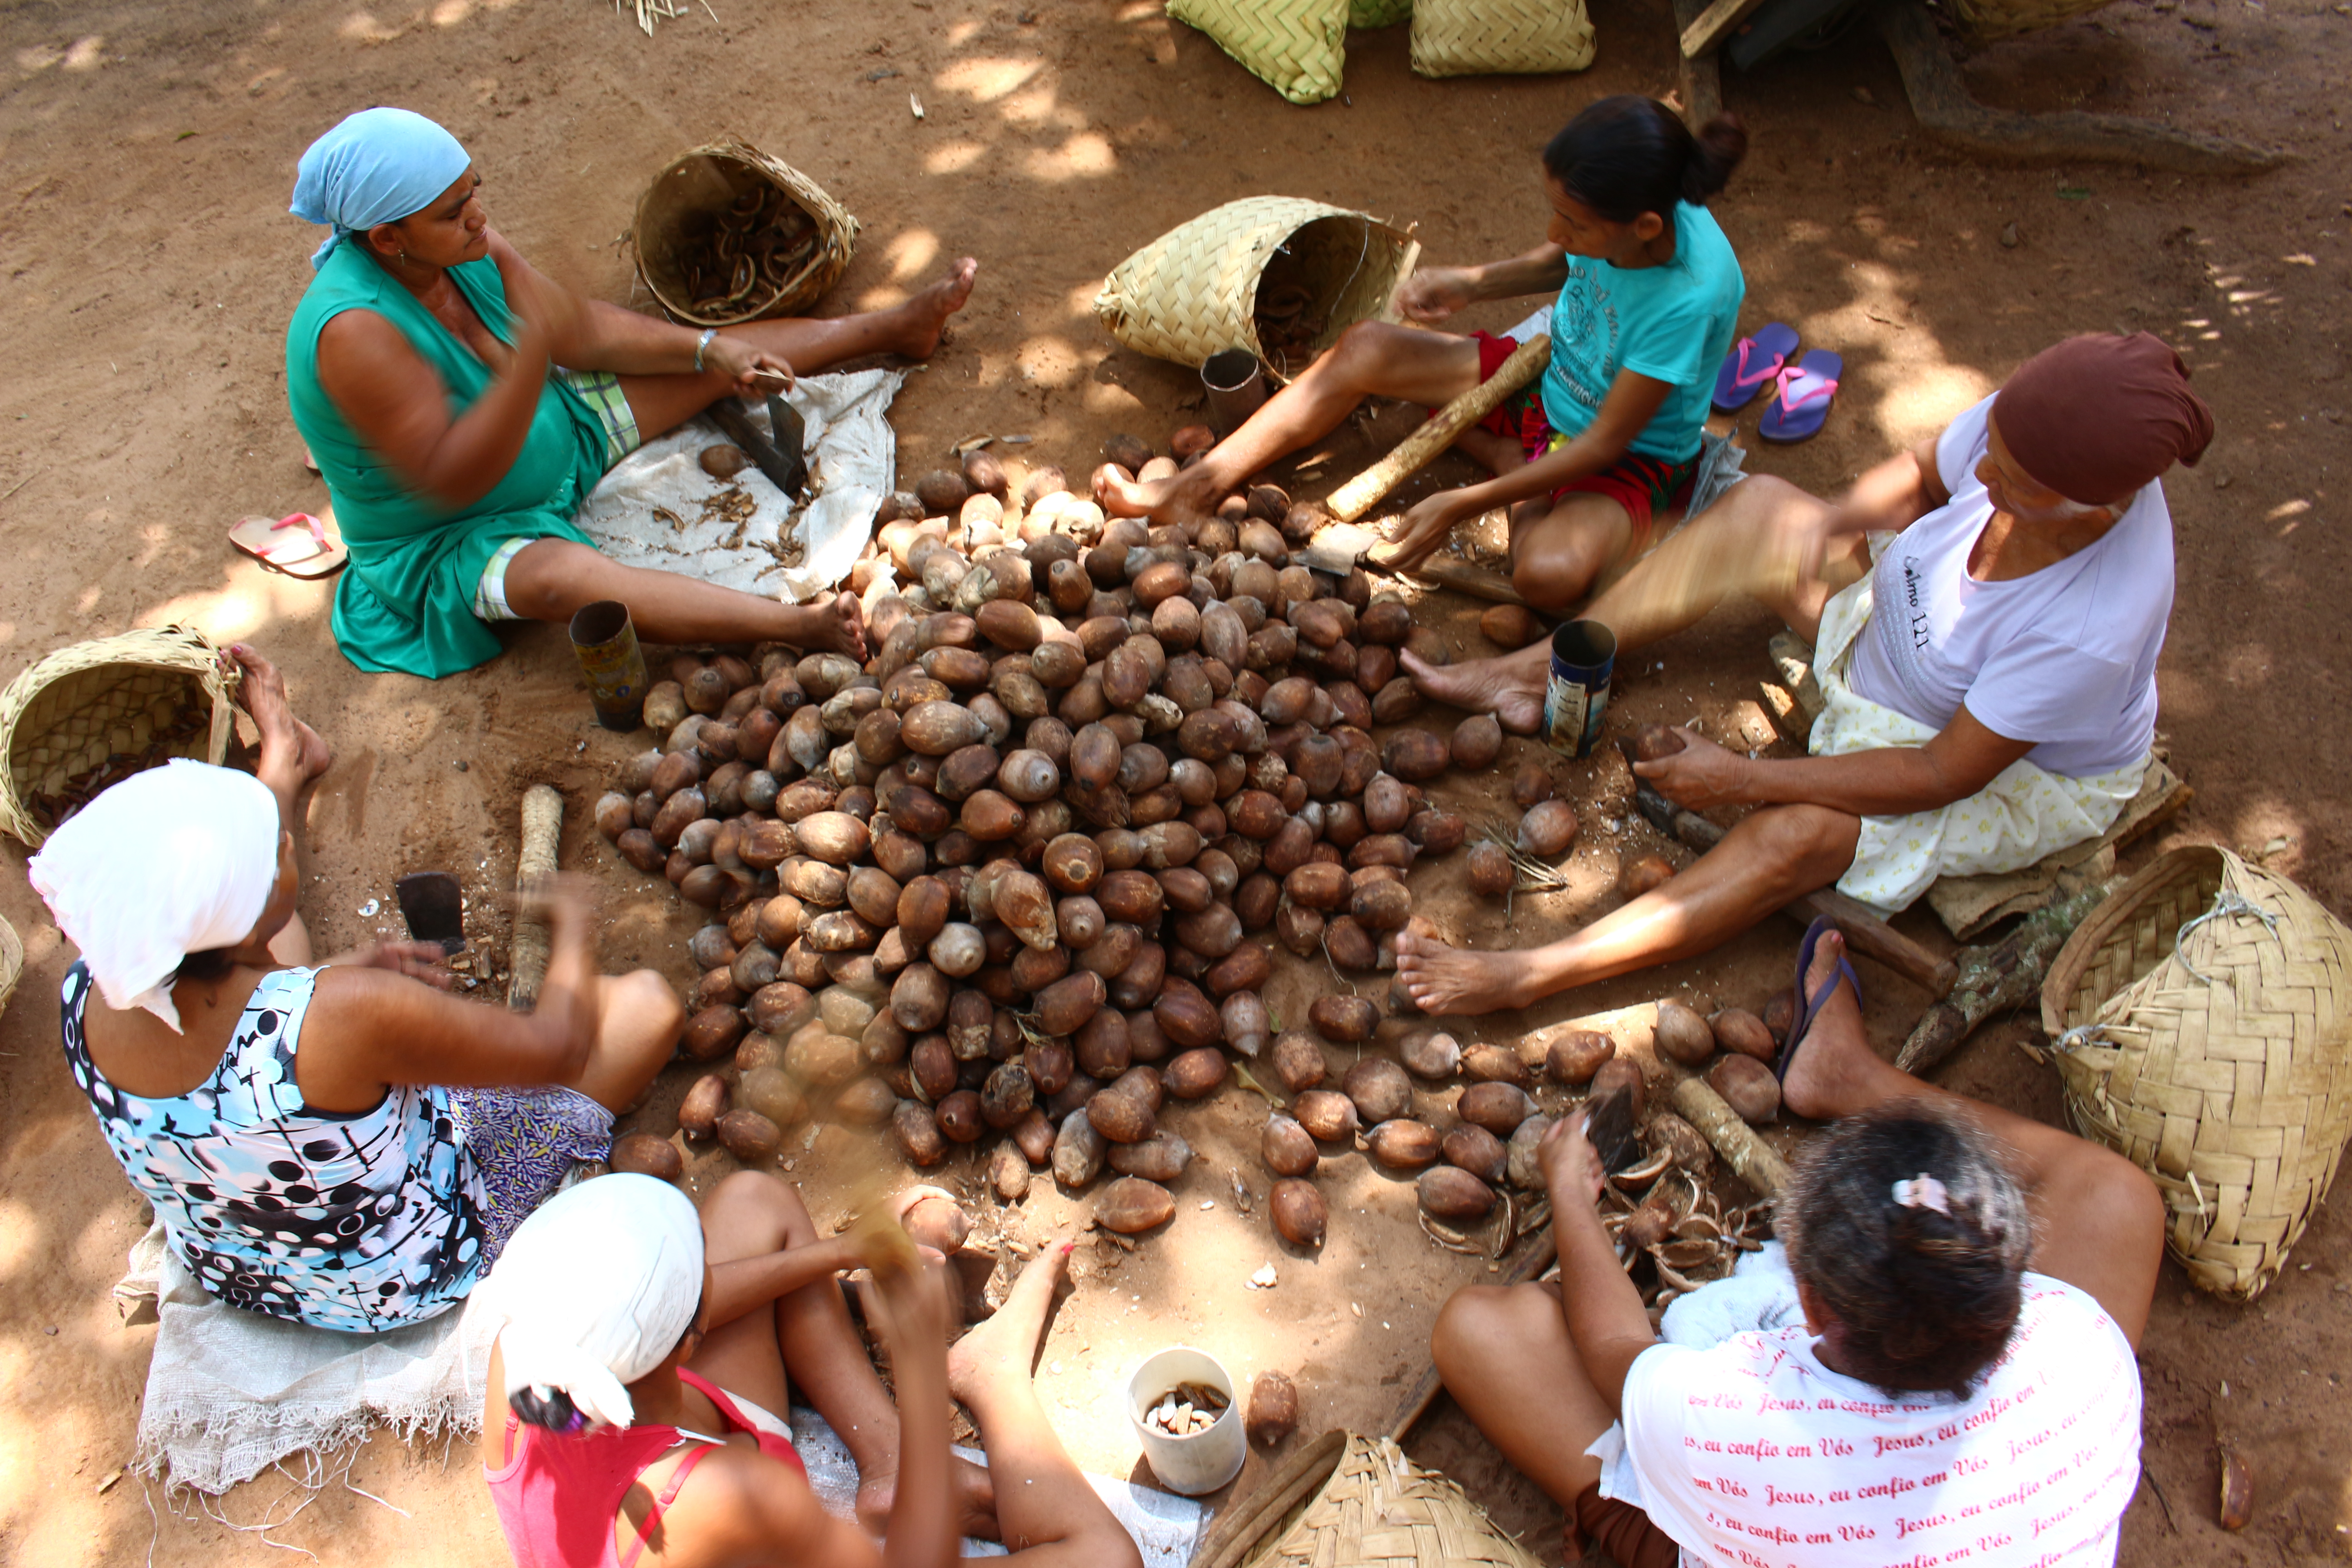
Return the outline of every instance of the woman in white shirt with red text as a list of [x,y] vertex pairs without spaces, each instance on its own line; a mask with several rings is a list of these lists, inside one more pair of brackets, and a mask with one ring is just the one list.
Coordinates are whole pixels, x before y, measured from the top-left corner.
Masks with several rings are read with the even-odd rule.
[[[1781,1325],[1753,1327],[1704,1346],[1660,1342],[1595,1213],[1602,1173],[1577,1117],[1554,1124],[1541,1149],[1562,1264],[1559,1284],[1464,1289],[1440,1313],[1432,1350],[1448,1389],[1485,1435],[1570,1513],[1570,1559],[1588,1537],[1624,1568],[1866,1568],[1965,1561],[1973,1568],[2107,1568],[2137,1481],[2141,1396],[2134,1349],[2146,1325],[2161,1255],[2164,1208],[2150,1179],[2121,1157],[2047,1125],[1933,1089],[1883,1061],[1866,1041],[1841,935],[1823,922],[1809,935],[1799,981],[1809,1001],[1784,1052],[1785,1102],[1796,1114],[1837,1123],[1809,1148],[1776,1211],[1796,1300]],[[1741,1287],[1745,1275],[1685,1297],[1675,1311]]]

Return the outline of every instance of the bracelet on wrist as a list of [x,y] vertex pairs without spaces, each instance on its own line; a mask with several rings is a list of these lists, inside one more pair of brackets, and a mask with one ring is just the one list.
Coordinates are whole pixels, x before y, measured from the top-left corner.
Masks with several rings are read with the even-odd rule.
[[705,369],[705,352],[719,333],[716,328],[703,330],[696,344],[693,361],[693,371],[698,374]]

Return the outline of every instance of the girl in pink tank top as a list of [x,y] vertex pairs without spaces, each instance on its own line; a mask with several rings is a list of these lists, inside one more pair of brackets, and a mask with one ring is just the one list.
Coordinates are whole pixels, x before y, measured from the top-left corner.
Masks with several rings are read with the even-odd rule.
[[[509,1463],[484,1470],[494,1505],[520,1568],[633,1568],[661,1518],[698,1463],[724,1441],[671,1426],[635,1426],[562,1434],[525,1427],[509,1408],[505,1424]],[[705,1395],[718,1409],[729,1432],[754,1435],[761,1456],[805,1472],[790,1440],[756,1424],[728,1394],[689,1370],[678,1369],[679,1381]],[[625,1551],[615,1554],[614,1527],[626,1495],[645,1470],[671,1450],[688,1445]]]
[[[1019,1558],[1041,1549],[1100,1568],[1141,1568],[1133,1542],[1062,1449],[1028,1379],[1070,1247],[1055,1243],[1028,1266],[1000,1311],[945,1353],[951,1307],[943,1268],[920,1258],[901,1230],[820,1238],[793,1190],[764,1173],[740,1172],[711,1189],[701,1213],[675,1186],[636,1174],[599,1177],[561,1193],[520,1226],[480,1294],[502,1325],[491,1361],[483,1426],[484,1478],[519,1568],[950,1568],[967,1529],[1003,1533]],[[859,1503],[884,1541],[820,1506],[777,1412],[789,1408],[786,1366],[851,1449],[865,1481]],[[888,1346],[900,1409],[883,1390],[845,1304],[836,1277],[857,1268],[874,1273],[868,1309]],[[953,1468],[946,1426],[950,1394],[972,1412],[992,1458],[989,1470]]]

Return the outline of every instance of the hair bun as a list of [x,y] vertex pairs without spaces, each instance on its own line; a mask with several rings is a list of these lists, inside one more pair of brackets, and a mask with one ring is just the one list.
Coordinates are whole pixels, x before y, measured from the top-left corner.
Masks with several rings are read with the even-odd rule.
[[1696,205],[1704,205],[1706,199],[1723,189],[1747,153],[1749,141],[1743,123],[1736,115],[1724,112],[1708,121],[1696,133],[1683,175],[1683,198]]

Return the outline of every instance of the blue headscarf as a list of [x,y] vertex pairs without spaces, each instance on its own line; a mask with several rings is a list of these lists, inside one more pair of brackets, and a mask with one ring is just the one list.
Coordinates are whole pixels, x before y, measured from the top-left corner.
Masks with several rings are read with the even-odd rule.
[[421,212],[464,174],[472,162],[461,144],[445,129],[425,117],[397,108],[373,108],[351,115],[311,145],[300,158],[290,211],[307,222],[331,226],[332,232],[310,259],[315,270],[351,235]]

